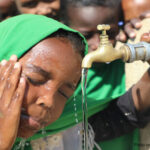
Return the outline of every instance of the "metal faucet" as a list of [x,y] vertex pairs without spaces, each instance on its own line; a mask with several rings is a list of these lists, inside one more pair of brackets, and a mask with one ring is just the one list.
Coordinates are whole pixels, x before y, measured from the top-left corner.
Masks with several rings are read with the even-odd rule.
[[108,30],[110,30],[110,25],[106,25],[105,24],[101,25],[99,25],[98,24],[97,29],[103,32],[102,33],[100,36],[100,44],[98,48],[94,51],[90,53],[87,54],[84,58],[82,62],[82,68],[91,68],[94,61],[95,62],[109,62],[113,61],[117,59],[121,59],[125,62],[132,62],[136,60],[141,60],[146,61],[150,59],[150,44],[149,44],[145,42],[141,42],[137,44],[124,44],[121,48],[117,50],[118,49],[113,48],[113,46],[110,42],[108,36],[106,32]]

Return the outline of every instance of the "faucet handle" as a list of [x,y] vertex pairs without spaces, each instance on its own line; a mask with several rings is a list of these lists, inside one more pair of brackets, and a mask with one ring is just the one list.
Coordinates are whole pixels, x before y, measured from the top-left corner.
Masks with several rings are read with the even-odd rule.
[[105,24],[101,24],[97,26],[97,29],[100,31],[102,31],[102,35],[106,35],[106,31],[109,30],[110,30],[110,25]]

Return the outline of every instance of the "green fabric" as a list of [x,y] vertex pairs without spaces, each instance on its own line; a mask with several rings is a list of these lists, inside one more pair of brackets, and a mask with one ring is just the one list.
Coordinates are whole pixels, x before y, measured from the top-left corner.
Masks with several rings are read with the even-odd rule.
[[[0,60],[5,59],[9,59],[12,54],[16,54],[19,58],[33,46],[46,37],[60,29],[63,29],[69,31],[78,33],[80,36],[84,38],[80,33],[62,24],[55,20],[48,18],[44,16],[28,14],[20,15],[16,17],[13,17],[4,21],[0,23],[0,52],[1,52],[0,56]],[[87,48],[87,43],[86,45],[86,50]],[[85,38],[84,41],[86,43]]]
[[[82,36],[81,34],[76,31],[71,29],[64,25],[63,25],[56,21],[43,16],[31,15],[22,15],[15,17],[11,18],[1,23],[0,24],[0,49],[1,53],[0,56],[0,60],[4,59],[8,59],[12,54],[16,54],[19,58],[33,46],[46,37],[60,29],[68,30],[69,31],[76,32]],[[115,61],[109,64],[94,64],[93,68],[89,70],[88,75],[87,93],[88,109],[88,115],[90,116],[102,110],[108,106],[110,101],[122,95],[125,91],[125,85],[124,64],[120,61]],[[79,123],[82,119],[82,104],[81,86],[80,83],[73,96],[69,99],[67,103],[63,113],[57,121],[45,128],[46,134],[42,135],[41,131],[40,131],[32,137],[28,139],[28,143],[31,140],[46,136],[47,135],[53,134],[70,127],[76,124],[75,118],[74,116],[75,112],[74,108],[74,104],[76,104],[77,110],[77,116]],[[127,150],[126,146],[131,144],[133,147],[132,139],[135,137],[131,134],[123,136],[119,138],[101,143],[103,150],[110,150],[114,146],[116,146],[115,150]],[[31,145],[24,147],[24,150],[32,150]],[[20,139],[18,138],[14,146],[17,146]],[[138,136],[136,134],[135,138],[136,140]],[[130,150],[138,150],[134,148]],[[86,46],[86,52],[87,50],[87,44]]]

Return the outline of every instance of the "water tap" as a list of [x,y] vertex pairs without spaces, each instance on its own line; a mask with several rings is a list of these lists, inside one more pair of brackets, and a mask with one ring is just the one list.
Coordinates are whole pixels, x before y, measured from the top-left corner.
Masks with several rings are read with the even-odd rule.
[[137,44],[125,44],[119,49],[115,49],[109,40],[109,38],[107,34],[107,30],[110,30],[110,25],[109,25],[101,24],[103,25],[99,25],[98,24],[97,29],[103,32],[102,33],[100,36],[100,42],[99,46],[96,50],[92,52],[87,54],[84,58],[82,62],[82,68],[91,68],[93,62],[109,62],[113,61],[117,59],[121,59],[125,62],[132,62],[136,60],[141,60],[145,61],[150,60],[150,44],[149,44],[145,42],[141,42]]

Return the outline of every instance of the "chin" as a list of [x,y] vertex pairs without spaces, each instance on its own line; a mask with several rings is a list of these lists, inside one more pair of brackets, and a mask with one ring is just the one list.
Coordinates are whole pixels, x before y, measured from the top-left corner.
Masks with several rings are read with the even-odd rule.
[[37,131],[36,131],[29,129],[23,128],[19,128],[18,132],[17,137],[26,138],[28,138],[34,135]]

